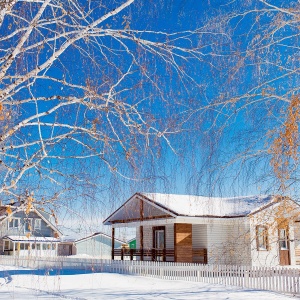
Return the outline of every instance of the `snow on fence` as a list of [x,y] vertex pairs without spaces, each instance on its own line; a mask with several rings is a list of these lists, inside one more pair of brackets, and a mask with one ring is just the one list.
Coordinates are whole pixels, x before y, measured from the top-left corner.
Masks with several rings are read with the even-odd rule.
[[129,261],[107,260],[91,258],[55,257],[24,257],[0,256],[0,264],[5,265],[13,265],[37,269],[83,269],[95,272],[106,272],[137,275],[172,280],[180,280],[218,284],[248,288],[267,290],[293,294],[300,294],[300,269],[295,268],[275,267],[249,267],[225,265],[207,265],[187,263],[162,262],[142,261]]

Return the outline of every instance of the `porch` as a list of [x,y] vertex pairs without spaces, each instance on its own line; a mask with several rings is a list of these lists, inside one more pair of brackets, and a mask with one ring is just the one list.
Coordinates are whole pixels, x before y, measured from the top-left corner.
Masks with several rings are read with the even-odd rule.
[[59,241],[58,239],[50,237],[33,237],[29,238],[25,236],[6,236],[1,239],[2,245],[1,251],[3,255],[18,256],[57,256],[57,245]]
[[[162,206],[156,204],[147,198],[136,194],[104,221],[104,225],[112,225],[112,251],[111,256],[112,260],[160,261],[165,262],[198,263],[207,264],[208,260],[207,222],[202,219],[203,223],[199,223],[193,224],[184,218],[178,218],[178,215]],[[115,230],[122,229],[131,227],[135,231],[136,249],[115,249]]]
[[119,248],[115,248],[115,229],[117,228],[112,227],[112,251],[111,256],[112,260],[125,260],[148,261],[175,262],[208,264],[208,251],[206,245],[206,240],[203,236],[203,234],[206,230],[206,225],[197,225],[177,223],[172,223],[158,226],[146,225],[136,227],[136,249],[130,249],[125,247]]
[[[112,254],[112,260],[125,260],[150,261],[175,262],[175,249],[133,249],[119,248],[117,249],[113,249]],[[207,264],[207,248],[200,248],[198,249],[192,249],[192,255],[193,259],[192,262],[195,263]]]

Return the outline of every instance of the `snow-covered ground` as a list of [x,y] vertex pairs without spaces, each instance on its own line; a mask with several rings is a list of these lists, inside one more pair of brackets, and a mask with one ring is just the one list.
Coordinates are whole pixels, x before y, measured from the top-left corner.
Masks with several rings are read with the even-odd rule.
[[272,300],[291,299],[291,297],[270,292],[240,289],[211,284],[164,280],[151,278],[127,275],[104,273],[92,273],[88,274],[74,270],[66,270],[61,274],[57,275],[55,270],[46,271],[42,270],[37,271],[28,269],[14,267],[0,266],[0,299],[60,299],[71,299],[75,300],[94,299],[103,299],[107,300],[114,299],[170,299],[174,300],[181,299],[212,299],[225,300],[238,299]]

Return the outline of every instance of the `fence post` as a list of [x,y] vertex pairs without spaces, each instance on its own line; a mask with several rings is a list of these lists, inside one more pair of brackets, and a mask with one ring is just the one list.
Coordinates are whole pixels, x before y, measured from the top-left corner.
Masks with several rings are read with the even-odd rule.
[[164,269],[162,268],[160,268],[160,278],[163,279],[164,273]]

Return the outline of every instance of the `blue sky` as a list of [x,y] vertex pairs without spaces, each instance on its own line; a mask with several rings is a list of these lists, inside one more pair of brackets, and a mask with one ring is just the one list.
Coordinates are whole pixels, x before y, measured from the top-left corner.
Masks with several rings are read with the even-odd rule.
[[[128,25],[128,35],[134,34],[138,37],[158,42],[173,39],[172,43],[179,47],[189,47],[201,52],[197,60],[186,53],[183,58],[176,57],[177,70],[154,53],[146,52],[134,41],[124,38],[124,42],[135,57],[131,73],[115,90],[120,92],[116,99],[121,103],[136,105],[144,118],[158,129],[171,128],[181,132],[167,135],[174,152],[164,140],[154,136],[148,142],[141,136],[133,134],[123,126],[116,109],[110,117],[127,149],[134,153],[134,160],[127,159],[119,142],[114,141],[108,146],[102,141],[96,141],[82,131],[74,133],[55,144],[48,143],[49,158],[43,160],[39,167],[25,174],[15,193],[34,192],[37,200],[59,198],[56,209],[67,206],[78,211],[83,210],[92,214],[95,208],[111,211],[136,191],[208,195],[217,196],[231,196],[281,192],[270,164],[270,155],[267,151],[285,120],[285,112],[292,94],[298,94],[299,78],[298,73],[299,61],[297,20],[258,1],[212,1],[172,0],[166,1],[137,1],[101,26],[114,30],[123,28]],[[60,57],[46,73],[51,79],[36,78],[29,87],[16,92],[13,100],[20,101],[28,97],[54,97],[49,101],[32,102],[21,105],[16,112],[15,123],[29,116],[36,111],[43,112],[70,97],[83,97],[87,95],[81,88],[64,86],[63,80],[89,87],[100,95],[107,92],[109,88],[130,66],[132,58],[117,39],[104,36],[97,39],[98,45],[90,40],[80,40]],[[95,127],[100,133],[112,137],[114,134],[105,111],[96,111],[78,103],[41,118],[40,122],[81,126],[88,129]],[[9,75],[24,74],[38,61],[46,60],[54,47],[50,42],[37,52],[33,51],[24,52],[9,70]],[[15,157],[7,156],[4,161],[18,170],[24,159],[39,150],[41,145],[37,144],[18,151]],[[38,140],[39,126],[29,126],[19,131],[10,143],[17,144],[21,141],[31,142]],[[67,133],[69,128],[44,125],[41,134],[46,138]],[[121,2],[103,1],[106,6],[98,7],[96,2],[91,2],[95,9],[89,17],[94,18]],[[32,39],[38,38],[41,33],[48,37],[61,28],[50,25],[42,28]],[[5,19],[1,36],[15,29],[12,17]],[[293,171],[292,187],[286,193],[297,194],[298,166]],[[85,155],[96,149],[99,153],[98,157],[74,160],[73,156]],[[295,4],[288,4],[284,1],[270,1],[275,6],[293,9]],[[18,35],[6,42],[0,42],[0,48],[6,48],[17,43]],[[185,32],[186,37],[180,40],[172,33]],[[7,77],[0,87],[8,85],[12,79]],[[84,147],[73,139],[78,139],[91,148]],[[59,39],[55,46],[63,45],[65,39]],[[179,70],[186,72],[187,76],[178,76]],[[8,148],[6,153],[11,154],[17,150]],[[156,34],[154,32],[167,32],[172,35]],[[50,9],[45,16],[52,17]],[[71,156],[64,160],[56,157]],[[106,166],[108,160],[113,168]],[[92,100],[99,104],[103,100]]]

